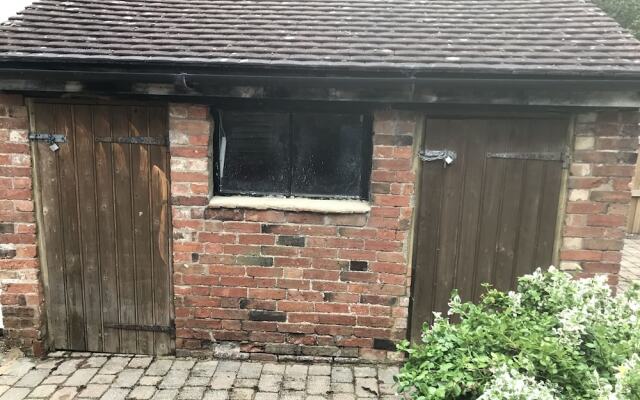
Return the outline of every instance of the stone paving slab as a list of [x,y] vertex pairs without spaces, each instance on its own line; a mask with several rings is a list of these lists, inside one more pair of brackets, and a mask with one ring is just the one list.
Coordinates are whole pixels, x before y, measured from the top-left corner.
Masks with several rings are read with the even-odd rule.
[[376,366],[366,365],[282,363],[222,360],[200,360],[185,358],[94,354],[86,353],[54,352],[47,359],[39,360],[22,358],[4,361],[0,366],[0,400],[46,399],[61,400],[84,399],[119,400],[292,400],[349,400],[372,399],[394,400],[404,398],[395,393],[393,377],[398,371],[398,366]]

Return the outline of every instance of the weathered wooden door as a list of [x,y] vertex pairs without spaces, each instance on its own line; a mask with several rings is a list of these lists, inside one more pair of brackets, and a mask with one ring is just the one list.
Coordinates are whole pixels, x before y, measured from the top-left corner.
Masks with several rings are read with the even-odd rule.
[[[490,283],[502,291],[514,288],[517,277],[531,272],[537,268],[549,266],[552,261],[568,128],[568,120],[551,118],[521,119],[474,119],[428,118],[425,125],[424,150],[449,150],[455,152],[453,164],[445,166],[445,160],[424,161],[421,174],[418,211],[414,247],[414,279],[412,291],[411,336],[418,340],[422,324],[432,320],[433,311],[446,312],[452,290],[457,289],[463,300],[477,300],[482,292],[482,283]],[[431,158],[447,154],[434,152]]]
[[[32,142],[36,174],[36,195],[38,199],[38,226],[46,292],[49,333],[53,348],[86,351],[152,354],[170,354],[174,351],[170,275],[170,222],[167,141],[167,112],[165,107],[46,103],[34,102],[31,108]],[[52,151],[50,142],[41,138],[48,134],[63,135],[66,142],[56,143],[59,149]]]
[[634,177],[631,184],[631,195],[632,197],[629,209],[629,212],[627,224],[627,233],[632,234],[640,234],[640,160],[636,161],[635,172]]

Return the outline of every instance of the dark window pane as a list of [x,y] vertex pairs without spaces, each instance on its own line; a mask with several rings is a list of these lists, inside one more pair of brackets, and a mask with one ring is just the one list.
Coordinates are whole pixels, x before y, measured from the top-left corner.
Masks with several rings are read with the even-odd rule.
[[289,160],[289,146],[290,134],[288,114],[275,113],[221,112],[219,135],[218,171],[220,186],[220,192],[230,194],[288,194],[290,181]]
[[356,114],[343,114],[299,113],[293,115],[293,141],[294,151],[292,167],[292,194],[303,196],[333,196],[360,197],[362,193],[362,180],[363,146],[365,138],[363,131],[363,120],[361,116]]

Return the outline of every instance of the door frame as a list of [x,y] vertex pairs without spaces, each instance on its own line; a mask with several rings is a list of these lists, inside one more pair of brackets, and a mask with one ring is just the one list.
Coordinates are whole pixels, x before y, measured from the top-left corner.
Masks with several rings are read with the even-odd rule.
[[[448,111],[424,112],[417,125],[415,142],[413,171],[415,172],[414,207],[410,231],[408,239],[408,263],[411,273],[406,339],[411,341],[412,323],[412,316],[414,304],[414,292],[416,275],[417,245],[417,232],[419,219],[423,178],[422,177],[424,164],[417,155],[423,148],[427,135],[428,122],[430,118],[469,119],[538,119],[562,117],[567,118],[568,122],[566,149],[569,159],[569,165],[573,160],[573,156],[575,136],[575,124],[576,114],[572,112],[538,112],[534,111],[528,112],[520,112],[480,111],[472,109],[467,110],[463,109],[452,109]],[[568,195],[568,182],[570,167],[563,169],[562,173],[558,208],[554,241],[552,263],[558,266],[560,259],[560,253],[562,245],[562,235]]]
[[[35,149],[35,142],[30,140],[29,145],[31,160],[32,189],[35,211],[36,239],[40,269],[40,280],[43,288],[45,302],[43,310],[45,314],[46,333],[44,337],[45,351],[52,350],[52,323],[48,311],[48,307],[51,302],[48,269],[44,239],[40,233],[42,224],[42,203],[40,185],[40,179],[37,169],[38,161],[38,153]],[[106,100],[102,98],[76,98],[48,97],[30,97],[25,99],[25,104],[27,108],[29,132],[35,132],[35,125],[34,104],[37,102],[55,104],[92,105],[149,106],[158,105],[167,107],[166,117],[167,136],[169,127],[169,114],[167,102],[151,101],[144,101]],[[169,309],[169,318],[171,326],[175,326],[174,277],[173,246],[173,215],[171,201],[171,180],[170,145],[167,137],[167,156],[168,202],[167,208],[169,224],[168,249]],[[174,354],[175,350],[176,333],[174,329],[171,338],[174,343]]]

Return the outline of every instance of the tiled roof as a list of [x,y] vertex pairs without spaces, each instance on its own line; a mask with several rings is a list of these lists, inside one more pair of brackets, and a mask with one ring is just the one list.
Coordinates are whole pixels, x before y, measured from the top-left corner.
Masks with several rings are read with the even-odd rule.
[[640,43],[587,0],[147,0],[39,0],[0,28],[0,60],[32,60],[181,63],[213,66],[234,65],[337,68],[452,72],[608,75],[640,75]]

